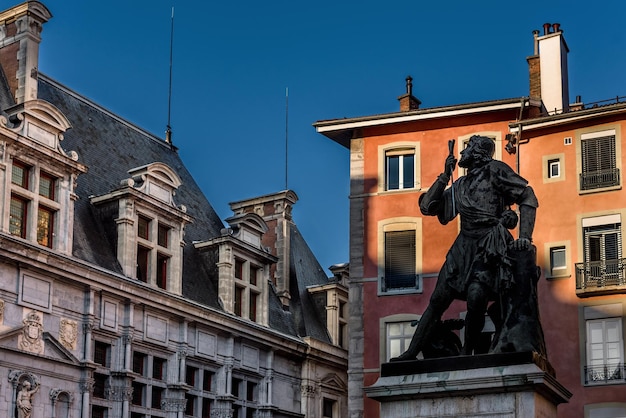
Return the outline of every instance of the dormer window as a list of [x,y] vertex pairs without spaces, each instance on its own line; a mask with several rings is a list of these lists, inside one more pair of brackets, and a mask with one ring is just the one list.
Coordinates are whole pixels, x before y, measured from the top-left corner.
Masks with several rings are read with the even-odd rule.
[[22,238],[26,238],[26,226],[27,214],[28,202],[24,199],[18,196],[12,195],[10,205],[10,217],[9,230],[12,235],[18,236]]
[[78,175],[87,171],[86,167],[78,161],[78,155],[74,151],[66,152],[60,146],[64,133],[70,126],[69,122],[59,110],[48,102],[34,99],[26,101],[5,110],[10,120],[18,123],[11,128],[4,122],[5,127],[15,134],[6,136],[0,146],[0,160],[6,167],[7,182],[2,185],[1,201],[3,217],[0,217],[0,231],[23,239],[34,245],[39,245],[67,255],[71,254],[73,245],[73,232],[74,202],[77,197],[74,192]]
[[51,200],[55,200],[55,193],[56,179],[52,176],[42,171],[40,175],[39,186],[39,195]]
[[[11,170],[11,181],[12,189],[9,220],[9,232],[13,235],[28,239],[34,239],[39,244],[53,249],[55,230],[55,219],[60,206],[55,200],[56,194],[55,190],[57,181],[55,177],[39,168],[14,159]],[[31,218],[31,214],[35,214],[36,218]]]
[[25,164],[15,160],[12,167],[12,184],[19,186],[25,189],[28,189],[29,181],[29,177],[30,167],[26,166]]
[[182,239],[184,226],[191,221],[184,206],[177,207],[173,199],[176,190],[181,184],[181,180],[171,168],[162,163],[154,163],[129,170],[130,178],[122,180],[122,187],[106,195],[91,198],[94,205],[106,208],[105,212],[111,212],[108,208],[110,204],[117,206],[117,217],[110,220],[116,224],[117,257],[126,275],[153,286],[178,294],[182,294]]
[[261,268],[255,265],[249,261],[245,261],[239,258],[235,258],[234,274],[235,280],[235,290],[234,313],[239,316],[249,319],[256,322],[258,315],[258,301],[262,290],[258,285],[258,276]]
[[158,228],[158,239],[157,241],[158,245],[164,248],[168,248],[168,237],[170,229],[170,228],[165,225],[159,223]]
[[52,247],[54,226],[54,214],[53,210],[52,210],[42,206],[38,207],[37,226],[37,242],[41,245]]
[[330,268],[335,274],[335,278],[327,283],[309,287],[308,292],[315,301],[315,306],[325,306],[324,310],[319,313],[325,316],[328,333],[333,344],[347,350],[348,346],[348,321],[349,317],[348,308],[348,289],[341,279],[341,275],[348,275],[348,267],[337,265]]
[[148,283],[154,283],[158,288],[167,289],[168,277],[170,273],[168,269],[170,259],[174,254],[168,249],[169,237],[171,227],[163,223],[155,221],[144,215],[140,214],[137,217],[137,267],[136,278],[141,281]]
[[261,245],[261,237],[267,230],[267,224],[258,214],[250,213],[236,215],[226,220],[231,227],[223,229],[220,236],[204,242],[195,242],[195,246],[199,251],[211,253],[218,256],[219,296],[226,311],[237,316],[268,326],[268,305],[270,265],[279,260]]
[[149,240],[149,231],[150,219],[149,219],[144,216],[139,215],[138,218],[138,230],[137,234],[138,238],[141,238],[145,240]]

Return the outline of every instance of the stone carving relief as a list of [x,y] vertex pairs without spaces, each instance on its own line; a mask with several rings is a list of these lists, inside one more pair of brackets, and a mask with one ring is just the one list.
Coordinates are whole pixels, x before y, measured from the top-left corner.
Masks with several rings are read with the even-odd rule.
[[18,345],[20,349],[37,354],[44,354],[43,331],[43,318],[39,312],[32,310],[23,320],[23,328],[22,332],[18,337]]
[[133,388],[129,386],[121,385],[117,385],[115,386],[109,386],[105,391],[105,395],[107,399],[115,401],[131,401],[133,397]]
[[78,325],[77,321],[66,319],[61,319],[59,333],[59,340],[62,345],[66,348],[70,350],[75,350],[76,348],[78,332]]
[[185,411],[186,405],[187,400],[185,399],[168,398],[161,401],[161,409],[166,411],[183,412]]
[[9,373],[8,380],[12,383],[14,390],[15,405],[17,412],[17,418],[31,418],[33,406],[33,397],[40,388],[40,384],[36,376],[30,373],[18,370],[14,370]]
[[233,418],[233,410],[229,408],[215,408],[217,409],[212,409],[210,414],[211,418]]

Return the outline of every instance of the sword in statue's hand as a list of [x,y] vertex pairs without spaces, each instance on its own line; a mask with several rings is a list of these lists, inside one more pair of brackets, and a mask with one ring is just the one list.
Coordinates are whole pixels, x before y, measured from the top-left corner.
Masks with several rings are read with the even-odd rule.
[[[452,204],[452,208],[453,216],[456,216],[455,200],[454,187],[453,189],[454,180],[453,176],[454,166],[452,166],[449,173],[450,177],[451,184]],[[448,141],[449,156],[450,156],[454,157],[454,153],[455,139],[453,139]]]

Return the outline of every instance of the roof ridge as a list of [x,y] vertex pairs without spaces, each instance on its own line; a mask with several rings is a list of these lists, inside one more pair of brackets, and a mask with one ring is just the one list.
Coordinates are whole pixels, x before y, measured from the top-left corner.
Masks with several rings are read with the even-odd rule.
[[52,78],[40,72],[38,74],[39,80],[45,82],[71,96],[72,97],[101,112],[139,133],[156,142],[168,149],[172,149],[176,150],[177,148],[170,145],[163,139],[116,114],[105,108],[94,101],[81,94]]

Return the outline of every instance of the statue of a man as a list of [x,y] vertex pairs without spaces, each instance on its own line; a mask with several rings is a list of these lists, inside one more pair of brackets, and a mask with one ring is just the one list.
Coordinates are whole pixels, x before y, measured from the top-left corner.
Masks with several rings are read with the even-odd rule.
[[27,379],[22,385],[22,389],[18,392],[16,402],[18,414],[18,418],[31,418],[32,408],[31,400],[33,395],[39,390],[39,384],[33,389],[31,391],[31,384]]
[[[509,246],[517,250],[528,250],[531,246],[536,210],[538,204],[535,194],[527,182],[504,163],[493,159],[495,145],[491,138],[480,136],[471,136],[467,147],[462,151],[459,166],[467,169],[467,174],[456,180],[450,188],[446,188],[457,162],[452,152],[446,159],[443,172],[426,193],[420,196],[419,204],[422,215],[437,216],[440,222],[445,225],[459,214],[461,219],[461,231],[447,254],[428,306],[420,321],[407,351],[391,361],[414,359],[423,349],[442,315],[455,299],[467,301],[467,312],[465,320],[465,339],[462,354],[471,355],[477,347],[480,334],[484,325],[488,303],[495,300],[501,290],[511,278],[510,258],[506,255]],[[517,215],[508,207],[513,204],[518,204],[520,215],[519,239],[514,240],[507,228],[513,228],[517,222]]]

